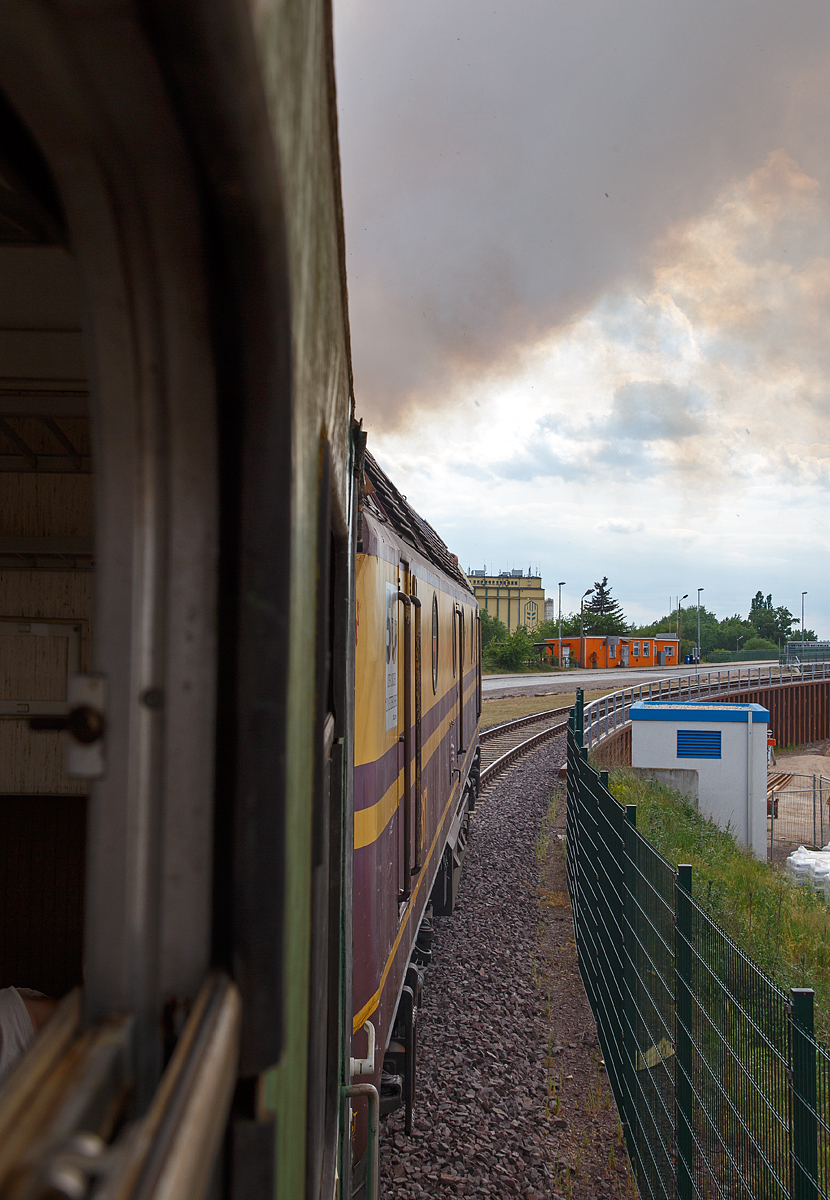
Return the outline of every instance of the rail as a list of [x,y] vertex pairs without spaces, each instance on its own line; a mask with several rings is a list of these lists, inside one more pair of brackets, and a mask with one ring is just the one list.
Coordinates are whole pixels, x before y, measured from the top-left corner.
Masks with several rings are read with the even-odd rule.
[[543,719],[568,713],[571,709],[567,707],[530,714],[526,716],[514,719],[491,726],[479,732],[479,741],[488,740],[512,729],[535,723]]
[[698,701],[763,687],[777,686],[830,678],[830,661],[804,663],[799,665],[771,665],[764,667],[744,667],[669,677],[617,691],[585,705],[585,745],[589,749],[621,727],[628,724],[631,705],[636,702],[652,700],[675,701]]
[[532,749],[559,733],[563,733],[567,728],[567,722],[561,722],[543,730],[515,746],[482,770],[480,776],[480,783],[482,787],[518,758]]

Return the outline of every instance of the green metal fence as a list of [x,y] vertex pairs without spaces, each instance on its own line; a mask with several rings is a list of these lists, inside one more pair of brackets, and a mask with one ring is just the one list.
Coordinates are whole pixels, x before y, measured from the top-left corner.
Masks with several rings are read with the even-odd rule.
[[591,769],[583,742],[583,707],[580,693],[568,733],[567,868],[580,970],[596,1022],[604,1059],[642,1197],[690,1200],[717,1197],[730,1200],[830,1200],[830,1056],[813,1038],[813,992],[794,988],[788,998],[695,903],[691,867],[673,868],[636,830],[636,806],[622,807],[609,791],[607,773]]

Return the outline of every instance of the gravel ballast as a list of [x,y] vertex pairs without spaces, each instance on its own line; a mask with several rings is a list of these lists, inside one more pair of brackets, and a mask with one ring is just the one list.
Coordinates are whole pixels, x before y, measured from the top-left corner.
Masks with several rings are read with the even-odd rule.
[[[616,1114],[604,1077],[593,1021],[577,975],[570,911],[563,913],[564,859],[564,788],[556,778],[566,750],[561,734],[530,754],[492,783],[476,808],[456,910],[451,918],[437,918],[432,962],[426,974],[418,1031],[417,1095],[413,1137],[404,1136],[402,1111],[385,1120],[381,1132],[381,1195],[387,1197],[453,1196],[594,1197],[626,1195],[631,1190]],[[554,824],[540,837],[553,795],[558,796]]]

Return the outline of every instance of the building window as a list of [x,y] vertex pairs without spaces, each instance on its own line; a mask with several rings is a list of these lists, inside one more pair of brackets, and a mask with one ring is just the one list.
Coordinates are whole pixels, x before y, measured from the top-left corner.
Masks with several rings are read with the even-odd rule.
[[635,640],[632,644],[632,653],[634,657],[639,657],[640,653],[640,642]]
[[437,593],[433,595],[432,617],[432,669],[433,689],[435,695],[437,693],[438,671],[438,614]]
[[650,642],[644,640],[643,645],[643,651],[642,649],[643,656],[649,657],[651,652],[650,649]]
[[673,646],[665,646],[665,653],[666,657],[673,657]]

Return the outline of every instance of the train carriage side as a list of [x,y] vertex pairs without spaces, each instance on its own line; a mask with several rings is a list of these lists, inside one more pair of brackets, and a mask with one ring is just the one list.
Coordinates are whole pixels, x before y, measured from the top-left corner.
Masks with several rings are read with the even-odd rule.
[[477,604],[453,557],[369,458],[367,473],[373,494],[364,501],[361,544],[356,567],[356,646],[353,1054],[357,1059],[367,1054],[369,1021],[373,1025],[377,1048],[372,1078],[381,1089],[381,1112],[405,1105],[409,1124],[414,1098],[416,1028],[421,966],[429,960],[429,932],[424,916],[430,901],[440,915],[452,912],[477,784],[479,759],[480,669]]
[[354,438],[329,0],[77,3],[17,0],[0,6],[0,805],[0,991],[26,1013],[19,985],[45,992],[60,1006],[0,1087],[0,1195],[193,1200],[328,1200],[349,1187],[349,1116],[352,677]]

